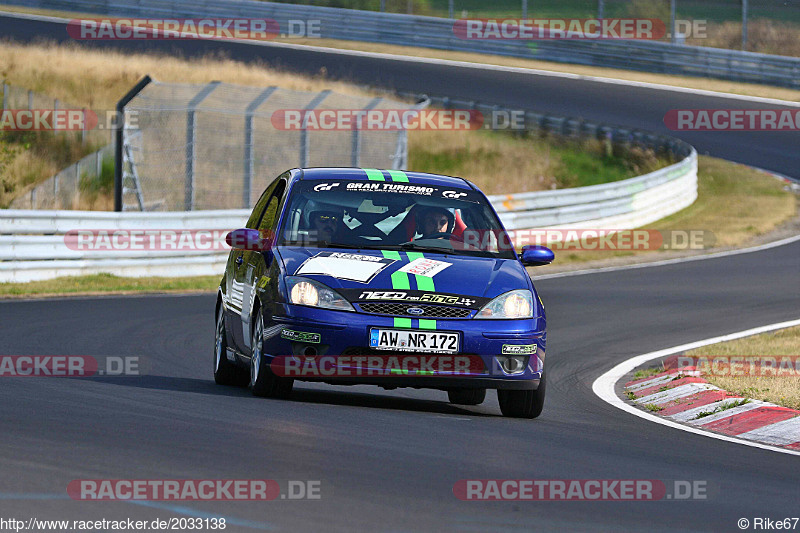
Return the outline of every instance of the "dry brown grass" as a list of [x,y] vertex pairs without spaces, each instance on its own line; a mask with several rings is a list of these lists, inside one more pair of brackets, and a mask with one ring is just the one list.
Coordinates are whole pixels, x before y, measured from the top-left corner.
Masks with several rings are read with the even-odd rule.
[[[709,382],[730,392],[746,397],[766,401],[800,410],[800,375],[796,373],[792,376],[783,375],[775,376],[742,376],[738,377],[705,375]],[[734,341],[708,346],[687,352],[687,356],[703,357],[722,356],[800,356],[800,327],[794,327]]]
[[241,85],[263,87],[274,85],[293,90],[317,92],[327,88],[343,94],[369,96],[366,92],[352,85],[326,80],[319,77],[306,77],[282,72],[257,64],[242,63],[220,56],[210,56],[189,61],[178,57],[154,54],[129,54],[117,51],[88,49],[75,45],[42,44],[29,46],[5,42],[0,49],[0,77],[14,85],[27,88],[67,102],[96,109],[113,109],[117,101],[140,79],[147,73],[160,82],[204,83],[214,80],[220,80]]
[[[763,19],[756,19],[748,22],[748,36],[747,51],[790,56],[800,56],[800,28],[797,24]],[[742,42],[742,23],[730,21],[722,23],[708,22],[706,38],[689,38],[686,44],[740,50]]]
[[555,188],[557,167],[561,164],[560,159],[551,153],[551,148],[547,143],[526,139],[515,139],[505,136],[484,134],[473,132],[452,132],[416,131],[409,134],[409,170],[426,171],[437,167],[442,174],[466,177],[487,193],[499,194]]

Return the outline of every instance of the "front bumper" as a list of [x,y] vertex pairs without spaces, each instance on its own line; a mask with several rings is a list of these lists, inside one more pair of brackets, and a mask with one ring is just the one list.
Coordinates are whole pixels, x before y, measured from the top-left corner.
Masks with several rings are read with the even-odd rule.
[[[386,387],[459,388],[536,389],[541,378],[545,355],[546,332],[544,316],[531,319],[511,320],[436,319],[434,328],[439,331],[457,332],[461,335],[459,355],[482,361],[482,368],[471,366],[468,372],[451,373],[438,371],[424,374],[412,372],[402,375],[348,375],[347,371],[335,375],[295,377],[299,379],[340,384],[372,384]],[[419,320],[405,318],[398,321],[393,317],[321,309],[287,304],[282,304],[282,315],[272,316],[265,326],[264,345],[268,364],[276,357],[292,357],[302,359],[311,352],[316,357],[333,357],[353,355],[380,355],[384,357],[410,355],[438,356],[438,354],[417,354],[410,352],[386,352],[369,348],[369,330],[376,327],[395,329],[419,329]],[[515,373],[506,372],[500,364],[511,348],[504,353],[504,346],[529,346],[528,351],[523,369]]]

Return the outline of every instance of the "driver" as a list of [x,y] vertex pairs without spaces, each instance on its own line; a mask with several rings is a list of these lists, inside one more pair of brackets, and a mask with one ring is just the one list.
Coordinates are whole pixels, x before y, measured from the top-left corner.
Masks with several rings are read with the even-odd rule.
[[339,232],[342,218],[341,213],[334,211],[314,211],[310,213],[309,218],[311,224],[311,228],[316,231],[316,240],[329,242],[333,241],[333,237]]
[[[454,226],[454,216],[449,210],[439,207],[428,207],[421,210],[417,223],[417,230],[422,236],[422,238],[437,234],[448,234],[452,233]],[[438,235],[434,238],[448,238],[444,235]]]

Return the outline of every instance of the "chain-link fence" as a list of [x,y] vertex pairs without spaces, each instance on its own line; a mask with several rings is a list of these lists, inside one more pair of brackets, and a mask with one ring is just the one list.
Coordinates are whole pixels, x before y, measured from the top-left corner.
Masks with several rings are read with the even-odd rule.
[[[16,125],[10,130],[17,131],[28,131],[40,133],[59,135],[71,135],[84,144],[93,145],[104,145],[111,142],[112,130],[105,124],[107,113],[101,110],[93,110],[61,101],[25,88],[12,85],[2,82],[2,110],[18,111],[22,110],[35,111],[33,120],[24,122],[25,126]],[[66,110],[80,112],[82,116],[80,122],[88,127],[81,129],[69,128],[69,122],[65,120],[61,121],[55,120],[53,112]],[[8,129],[9,125],[4,123],[2,129]]]
[[310,110],[354,111],[363,110],[408,110],[417,107],[386,98],[367,98],[324,91],[317,93],[294,91],[276,87],[256,88],[217,82],[201,85],[151,82],[124,107],[125,127],[123,134],[123,210],[184,210],[249,208],[272,179],[288,168],[320,166],[363,166],[379,168],[404,168],[407,158],[406,130],[363,129],[335,126],[330,129],[309,126],[304,117],[300,125],[284,120],[289,112],[305,117]]
[[96,152],[88,155],[24,194],[14,199],[9,207],[11,209],[87,209],[100,193],[107,197],[113,188],[114,154],[113,144],[109,144]]

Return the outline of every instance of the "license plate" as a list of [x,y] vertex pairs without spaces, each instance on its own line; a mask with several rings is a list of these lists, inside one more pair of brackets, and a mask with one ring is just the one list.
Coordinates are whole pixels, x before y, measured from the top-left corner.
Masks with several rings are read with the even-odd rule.
[[382,329],[375,328],[370,330],[370,347],[375,349],[436,353],[457,353],[459,349],[459,333],[430,331]]

